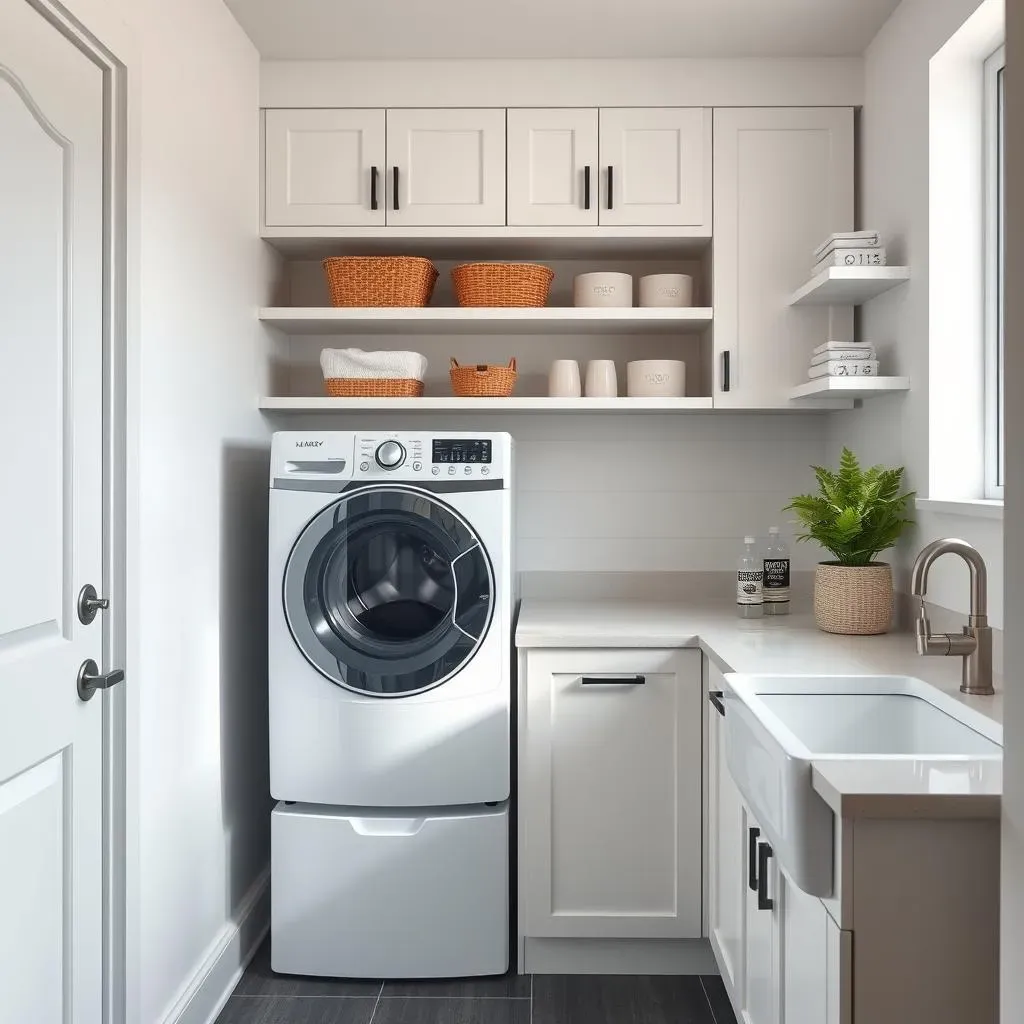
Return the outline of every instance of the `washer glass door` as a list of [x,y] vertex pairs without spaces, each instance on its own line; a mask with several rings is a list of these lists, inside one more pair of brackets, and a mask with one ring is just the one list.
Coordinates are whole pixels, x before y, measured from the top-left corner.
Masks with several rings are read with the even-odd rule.
[[472,658],[489,628],[493,604],[493,574],[487,554],[472,528],[454,509],[418,488],[393,485],[363,488],[346,495],[313,518],[296,541],[286,566],[283,593],[286,617],[293,636],[304,656],[328,679],[351,690],[381,697],[399,697],[426,690],[445,682]]

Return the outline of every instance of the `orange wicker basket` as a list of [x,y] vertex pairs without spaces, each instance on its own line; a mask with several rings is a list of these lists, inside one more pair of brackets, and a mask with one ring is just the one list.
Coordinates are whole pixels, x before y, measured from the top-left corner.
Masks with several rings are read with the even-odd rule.
[[347,257],[326,257],[322,262],[330,294],[331,305],[335,307],[423,307],[429,303],[439,273],[430,260],[419,257]]
[[456,359],[451,358],[450,377],[454,395],[461,397],[506,397],[512,394],[517,378],[517,368],[516,359],[512,358],[507,366],[479,364],[468,366],[460,365]]
[[375,398],[380,397],[422,397],[424,390],[424,384],[421,380],[403,378],[385,379],[325,378],[325,389],[328,396],[335,397]]
[[462,264],[452,268],[451,276],[459,305],[465,307],[542,307],[546,305],[549,291],[554,272],[545,266],[526,263],[494,263],[484,262]]

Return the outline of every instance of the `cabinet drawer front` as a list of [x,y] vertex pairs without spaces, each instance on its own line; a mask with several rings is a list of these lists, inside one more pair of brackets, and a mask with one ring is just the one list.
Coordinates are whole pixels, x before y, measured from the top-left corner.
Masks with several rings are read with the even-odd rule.
[[383,188],[379,189],[375,210],[372,203],[373,167],[377,169],[378,181],[382,181],[385,157],[384,110],[270,109],[265,114],[265,221],[268,226],[384,226]]
[[576,652],[572,655],[537,653],[528,657],[526,770],[527,784],[523,797],[527,824],[526,879],[530,891],[527,932],[535,936],[698,937],[701,933],[701,823],[702,705],[699,652]]

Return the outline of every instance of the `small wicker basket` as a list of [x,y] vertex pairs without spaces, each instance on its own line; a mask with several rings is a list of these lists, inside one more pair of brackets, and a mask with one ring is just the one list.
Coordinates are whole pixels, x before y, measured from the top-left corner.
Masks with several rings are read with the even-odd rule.
[[451,358],[450,377],[454,395],[461,397],[507,397],[512,394],[517,378],[517,368],[516,359],[512,358],[507,366],[490,365],[482,364],[466,366],[460,365],[455,358]]
[[404,378],[387,379],[383,378],[367,379],[345,378],[325,378],[325,389],[328,396],[335,397],[373,398],[394,397],[421,397],[424,392],[424,384],[420,380]]
[[326,258],[322,262],[329,290],[331,303],[333,307],[423,307],[429,303],[439,273],[430,260],[419,257],[366,257],[348,256]]
[[815,577],[814,604],[816,623],[823,632],[847,635],[874,635],[886,633],[890,629],[893,610],[893,585],[891,565],[876,562],[866,566],[845,566],[834,563],[820,563],[816,566]]
[[542,307],[546,305],[549,291],[554,272],[545,266],[527,263],[500,263],[484,262],[462,264],[453,268],[451,272],[454,289],[459,305],[463,307]]

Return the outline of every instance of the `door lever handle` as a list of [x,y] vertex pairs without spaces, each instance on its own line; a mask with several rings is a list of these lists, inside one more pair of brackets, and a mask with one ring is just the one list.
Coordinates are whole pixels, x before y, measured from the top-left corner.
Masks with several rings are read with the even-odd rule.
[[104,690],[120,683],[125,679],[125,670],[115,670],[105,673],[100,673],[96,662],[92,659],[86,659],[81,665],[77,678],[77,690],[79,698],[84,702],[91,700],[97,690]]

